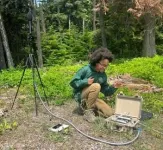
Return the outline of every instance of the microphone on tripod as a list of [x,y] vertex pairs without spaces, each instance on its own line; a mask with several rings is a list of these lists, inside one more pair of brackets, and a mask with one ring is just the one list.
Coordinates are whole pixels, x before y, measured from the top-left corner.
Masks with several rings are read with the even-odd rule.
[[29,12],[27,13],[27,17],[28,21],[32,21],[33,20],[33,16],[31,8],[29,8]]
[[33,18],[33,13],[32,6],[29,2],[28,4],[29,10],[27,14],[27,18],[29,23],[29,37],[27,37],[31,40],[32,39],[31,35],[32,31],[32,23],[34,16]]
[[33,9],[34,7],[32,5],[32,1],[30,1],[29,5],[28,3],[29,8],[29,12],[27,13],[27,17],[29,24],[29,32],[28,36],[29,42],[30,53],[28,58],[27,59],[25,63],[25,66],[19,83],[18,88],[15,95],[11,108],[12,109],[13,107],[18,94],[19,90],[20,87],[26,70],[29,66],[29,64],[32,69],[33,88],[34,90],[35,104],[36,116],[38,115],[37,102],[37,95],[39,95],[38,91],[37,90],[35,75],[35,72],[37,72],[38,77],[40,81],[44,95],[44,96],[46,99],[48,105],[49,105],[46,94],[45,92],[43,83],[40,75],[36,61],[36,60],[33,53],[37,51],[35,50],[34,52],[34,48],[33,44],[36,43],[32,41],[34,41],[34,39],[32,35],[32,21],[34,20],[35,16],[35,10]]
[[28,21],[32,21],[33,20],[33,16],[32,5],[32,1],[28,1],[28,6],[29,10],[27,14],[27,17]]
[[28,3],[29,11],[27,14],[27,17],[28,21],[33,21],[35,17],[36,14],[35,13],[34,7],[32,2],[31,1]]

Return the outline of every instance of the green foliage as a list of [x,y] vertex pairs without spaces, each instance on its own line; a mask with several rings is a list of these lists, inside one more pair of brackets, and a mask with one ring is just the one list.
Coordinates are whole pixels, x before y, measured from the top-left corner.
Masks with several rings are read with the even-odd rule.
[[71,134],[69,130],[70,129],[66,129],[60,132],[54,133],[56,132],[50,133],[46,136],[46,137],[51,140],[57,142],[66,142],[66,140],[67,140],[69,135]]
[[156,27],[156,48],[157,54],[162,55],[163,55],[163,43],[162,45],[163,41],[163,32],[162,21],[160,21],[160,22]]
[[161,56],[156,56],[153,58],[135,58],[131,60],[124,61],[124,63],[116,65],[117,64],[112,64],[108,71],[112,74],[116,75],[117,74],[121,74],[128,73],[135,77],[144,79],[150,81],[150,82],[155,84],[160,87],[163,87],[163,57]]
[[75,68],[79,68],[79,65],[75,66],[62,66],[50,67],[48,71],[44,73],[43,74],[42,76],[43,82],[46,88],[47,94],[48,96],[52,97],[56,100],[55,103],[56,104],[58,105],[63,104],[64,101],[67,101],[67,99],[72,97],[72,89],[69,84],[69,81],[70,83],[72,77],[75,73],[77,69]]
[[[83,64],[72,64],[64,66],[63,64],[62,66],[56,65],[55,67],[51,67],[43,68],[40,72],[43,83],[45,86],[45,90],[46,94],[50,101],[52,103],[56,105],[60,105],[64,104],[65,101],[72,99],[72,89],[69,84],[69,83],[74,75],[78,69],[82,67],[86,62]],[[153,83],[154,84],[160,87],[163,87],[163,57],[161,56],[156,56],[153,58],[136,58],[129,60],[122,60],[122,59],[111,64],[110,65],[106,72],[107,72],[108,75],[116,75],[128,73],[135,77],[141,78]],[[142,94],[144,100],[143,104],[143,108],[147,110],[159,113],[162,113],[163,108],[162,93],[151,93],[145,94],[146,93]],[[12,87],[17,86],[20,80],[20,78],[22,74],[22,70],[13,70],[15,69],[8,71],[2,71],[0,74],[0,86],[2,87],[6,86],[8,87]],[[33,86],[31,70],[27,70],[27,71],[24,78],[22,82],[22,87],[26,88],[26,92],[30,93],[31,94],[32,89],[33,91]],[[136,91],[132,91],[126,88],[121,88],[116,92],[122,91],[127,95],[134,95]],[[37,77],[36,79],[36,83],[41,94],[41,96],[43,96],[43,92],[39,81]],[[112,100],[108,103],[113,106],[116,103],[114,102],[116,93],[111,99]]]
[[163,54],[163,44],[159,44],[161,45],[156,45],[156,49],[158,54],[161,55]]
[[[94,1],[88,0],[56,0],[52,1],[42,2],[41,6],[44,12],[44,16],[46,27],[47,34],[43,36],[43,41],[42,45],[43,47],[44,61],[47,65],[52,64],[60,64],[64,61],[69,59],[73,61],[74,60],[86,60],[89,50],[96,45],[101,46],[102,44],[101,40],[100,27],[100,19],[97,14],[96,21],[96,26],[97,28],[96,33],[92,32],[92,14],[92,2]],[[144,34],[143,29],[144,25],[137,21],[132,15],[127,12],[128,8],[132,7],[132,3],[126,1],[122,3],[120,1],[109,4],[109,10],[105,16],[104,16],[106,36],[106,39],[108,47],[117,57],[122,58],[131,58],[136,57],[141,55],[143,36]],[[2,5],[0,8],[4,23],[10,47],[11,52],[15,65],[22,65],[23,60],[29,52],[28,24],[28,20],[26,16],[29,10],[28,5],[28,0],[18,1],[3,0]],[[157,19],[156,30],[156,49],[158,54],[161,55],[163,54],[163,49],[162,42],[163,44],[162,24],[160,20],[160,25],[158,25],[159,21]],[[32,46],[36,45],[36,33],[32,31]],[[35,11],[37,16],[42,14],[37,13],[39,8],[38,6]],[[35,20],[32,25],[35,32]],[[85,24],[82,23],[84,18]],[[80,33],[84,30],[84,34]]]
[[89,26],[92,18],[92,1],[90,0],[81,0],[83,1],[75,0],[66,0],[58,1],[54,0],[56,1],[48,2],[48,5],[43,5],[44,9],[44,13],[46,18],[46,23],[49,30],[50,25],[52,28],[58,31],[61,31],[70,28],[69,23],[70,21],[71,23],[71,25],[77,25],[78,27],[78,29],[82,30],[82,26],[81,26],[83,19],[84,19],[87,24],[87,29]]
[[143,94],[142,95],[144,100],[143,104],[143,108],[147,110],[152,112],[156,112],[160,114],[161,113],[163,113],[163,103],[162,96],[163,98],[163,93],[153,93],[149,94],[145,93]]
[[[18,85],[22,76],[22,70],[20,69],[21,70],[17,69],[12,69],[8,70],[3,70],[0,74],[0,78],[3,80],[0,80],[0,86],[6,88],[8,88],[13,87]],[[30,69],[27,69],[24,76],[22,83],[22,86],[28,85],[31,81],[32,84],[32,73]]]
[[[114,53],[116,57],[121,58],[131,58],[141,56],[142,44],[142,27],[138,21],[130,14],[127,11],[128,8],[132,7],[132,3],[128,3],[128,1],[124,1],[123,3],[119,1],[118,2],[112,3],[109,4],[109,12],[104,16],[105,22],[105,31],[108,48]],[[101,44],[101,35],[100,31],[96,36],[95,40],[98,45],[100,46]]]
[[[109,74],[115,75],[128,73],[132,75],[134,77],[140,78],[148,81],[159,87],[163,87],[163,57],[161,56],[156,56],[153,58],[136,58],[129,60],[124,61],[122,60],[115,62],[118,64],[111,64],[108,70]],[[144,100],[143,103],[143,108],[149,111],[162,113],[163,109],[162,93],[149,93],[147,94],[142,94]],[[122,91],[127,95],[132,95],[136,92],[126,89],[128,88],[122,88],[124,89],[120,89],[116,92]],[[114,105],[114,100],[113,102],[112,100],[113,104],[110,105]],[[122,62],[124,63],[119,63]]]
[[90,49],[93,47],[94,47],[93,36],[93,32],[85,32],[84,34],[79,32],[77,32],[79,31],[75,29],[70,31],[68,30],[63,33],[58,32],[54,32],[46,34],[43,35],[42,44],[43,53],[46,65],[64,64],[65,60],[77,61],[82,60],[86,60]]
[[24,47],[28,45],[28,41],[27,38],[28,34],[28,30],[26,25],[28,25],[27,13],[28,11],[28,0],[19,1],[1,0],[1,4],[0,7],[2,8],[0,11],[2,10],[1,14],[3,19],[6,32],[9,46],[12,54],[13,60],[14,58],[14,63],[17,64],[24,59],[26,52],[24,51]]
[[0,134],[2,134],[7,130],[12,130],[16,128],[17,128],[18,124],[15,120],[14,122],[9,122],[5,119],[1,120],[0,121]]

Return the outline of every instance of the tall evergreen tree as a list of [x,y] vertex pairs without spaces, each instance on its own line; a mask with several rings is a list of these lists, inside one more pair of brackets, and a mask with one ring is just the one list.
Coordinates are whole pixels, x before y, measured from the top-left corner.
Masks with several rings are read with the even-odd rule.
[[[9,45],[7,36],[5,27],[3,21],[3,19],[0,11],[0,31],[3,43],[4,51],[6,55],[7,61],[8,66],[9,68],[14,67],[13,59],[11,53]],[[3,62],[5,59],[2,59]],[[5,64],[4,61],[3,64]],[[2,50],[3,52],[3,49]]]
[[134,8],[130,8],[128,11],[132,13],[132,14],[138,18],[142,19],[144,25],[144,29],[143,46],[142,55],[145,56],[153,57],[156,53],[155,35],[156,17],[158,16],[162,16],[163,12],[163,5],[161,1],[162,0],[135,0],[135,6]]

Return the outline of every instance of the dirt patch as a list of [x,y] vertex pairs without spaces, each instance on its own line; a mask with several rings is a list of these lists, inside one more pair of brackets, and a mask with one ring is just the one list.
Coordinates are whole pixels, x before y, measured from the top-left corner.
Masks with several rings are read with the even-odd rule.
[[159,88],[147,81],[142,79],[132,77],[130,74],[125,74],[123,75],[119,75],[115,77],[114,75],[114,77],[110,77],[109,81],[110,83],[114,83],[116,81],[121,81],[122,83],[122,87],[125,87],[131,90],[136,90],[138,94],[139,93],[146,93],[159,92],[163,91],[163,88]]

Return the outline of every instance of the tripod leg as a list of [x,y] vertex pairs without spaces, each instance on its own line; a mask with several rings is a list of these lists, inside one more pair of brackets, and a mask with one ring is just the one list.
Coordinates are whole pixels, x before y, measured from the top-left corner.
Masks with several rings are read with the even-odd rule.
[[36,69],[32,68],[33,80],[33,84],[34,92],[35,102],[35,106],[36,116],[38,116],[38,107],[36,95],[36,89],[35,76],[35,70]]
[[32,67],[32,71],[33,83],[34,94],[35,100],[35,106],[36,116],[38,116],[38,109],[37,108],[38,104],[37,106],[36,92],[36,86],[35,79],[35,75],[34,62],[32,54],[30,56],[30,63]]
[[20,80],[17,91],[12,104],[11,109],[13,108],[14,104],[18,94],[19,90],[20,87],[25,73],[29,59],[30,58],[27,58],[25,66]]
[[46,101],[49,107],[49,104],[46,93],[44,87],[41,77],[40,73],[39,72],[38,67],[36,63],[36,59],[34,57],[34,62],[37,72],[41,85],[43,90]]

